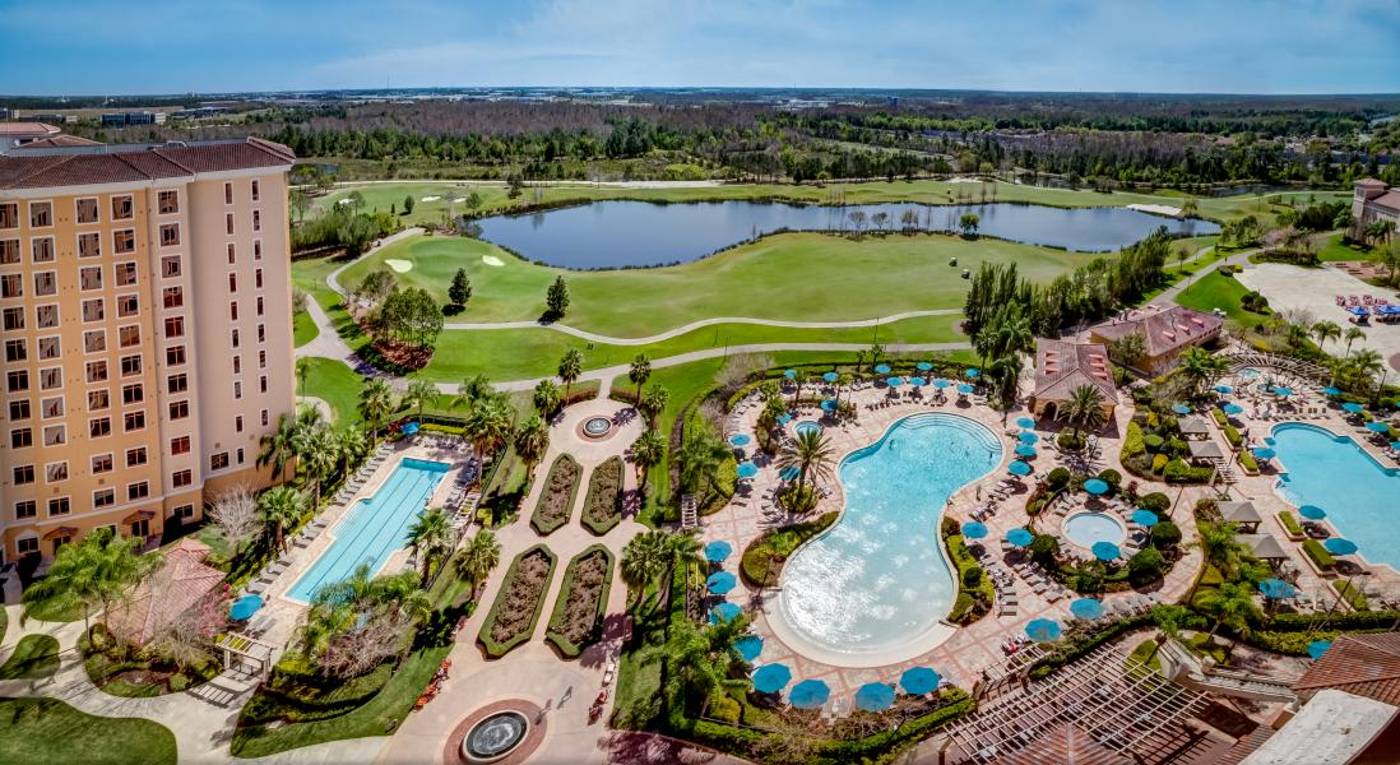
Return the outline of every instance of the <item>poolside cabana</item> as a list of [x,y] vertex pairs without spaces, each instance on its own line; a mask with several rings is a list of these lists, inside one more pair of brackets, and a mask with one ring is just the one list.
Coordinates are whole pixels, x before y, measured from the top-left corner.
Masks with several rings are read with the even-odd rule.
[[116,636],[133,645],[140,647],[161,635],[186,613],[208,599],[222,598],[221,584],[224,578],[224,573],[203,563],[210,551],[210,547],[187,537],[164,554],[165,563],[139,585],[123,603],[114,607],[107,620],[108,629]]
[[1241,532],[1251,534],[1257,532],[1262,519],[1252,502],[1246,501],[1219,502],[1217,509],[1223,520],[1235,524]]
[[1210,429],[1205,419],[1197,415],[1187,415],[1179,418],[1178,423],[1179,430],[1186,439],[1193,440],[1205,439],[1209,437]]
[[1056,419],[1059,409],[1069,402],[1075,389],[1087,385],[1098,389],[1102,396],[1102,407],[1106,422],[1112,422],[1118,401],[1117,387],[1114,383],[1106,345],[1098,343],[1073,343],[1056,340],[1039,339],[1037,343],[1034,391],[1028,403],[1029,410],[1038,418]]
[[1203,440],[1199,441],[1187,441],[1190,459],[1195,462],[1216,462],[1224,459],[1225,455],[1218,445],[1213,440]]
[[1254,557],[1273,563],[1279,562],[1287,559],[1288,555],[1281,545],[1271,534],[1264,533],[1238,534],[1237,540],[1249,548]]

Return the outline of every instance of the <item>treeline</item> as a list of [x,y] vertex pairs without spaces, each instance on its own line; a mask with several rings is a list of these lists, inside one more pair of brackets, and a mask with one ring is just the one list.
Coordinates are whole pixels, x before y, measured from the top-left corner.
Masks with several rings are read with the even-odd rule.
[[[344,248],[348,256],[355,257],[364,252],[375,240],[399,230],[400,224],[394,215],[387,212],[362,213],[352,199],[351,205],[336,205],[327,214],[297,223],[291,229],[291,247],[294,252],[324,248]],[[294,197],[294,203],[301,205],[307,204],[304,197]]]

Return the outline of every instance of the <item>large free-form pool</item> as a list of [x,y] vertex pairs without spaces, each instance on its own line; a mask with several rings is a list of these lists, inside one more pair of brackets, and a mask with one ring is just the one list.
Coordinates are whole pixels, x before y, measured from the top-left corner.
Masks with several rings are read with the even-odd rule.
[[844,207],[739,201],[666,204],[634,201],[604,201],[535,213],[493,216],[478,221],[482,238],[507,247],[526,258],[561,267],[583,269],[650,266],[695,260],[752,238],[782,230],[851,230],[850,213],[862,213],[870,229],[875,215],[887,215],[886,229],[899,230],[905,211],[916,213],[921,230],[957,231],[961,215],[970,212],[980,216],[979,233],[1010,240],[1088,252],[1115,250],[1141,240],[1163,225],[1173,233],[1200,235],[1218,232],[1219,226],[1212,221],[1169,218],[1120,207],[1063,208],[1015,203],[934,206],[912,203],[853,205]]
[[845,495],[845,511],[834,526],[798,550],[784,567],[774,619],[782,621],[798,639],[823,651],[862,661],[901,650],[928,634],[948,613],[957,591],[937,530],[947,499],[958,489],[992,471],[1002,458],[1002,446],[992,431],[965,417],[942,413],[912,415],[894,423],[878,442],[848,454],[837,470]]
[[1400,570],[1400,471],[1381,466],[1353,439],[1310,424],[1286,423],[1274,427],[1270,440],[1284,473],[1278,479],[1278,490],[1285,499],[1296,505],[1314,505],[1326,510],[1328,521],[1344,536],[1357,544],[1361,555],[1371,562],[1386,564]]
[[321,586],[347,578],[361,563],[367,563],[372,571],[379,571],[393,551],[405,545],[407,529],[417,517],[450,467],[448,463],[404,458],[381,487],[371,497],[359,500],[333,528],[334,541],[288,591],[289,598],[308,603]]

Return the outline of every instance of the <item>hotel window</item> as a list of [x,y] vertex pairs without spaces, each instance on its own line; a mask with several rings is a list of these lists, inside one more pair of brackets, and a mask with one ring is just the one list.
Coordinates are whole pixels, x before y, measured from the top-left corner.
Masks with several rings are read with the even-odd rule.
[[264,393],[264,394],[268,392],[268,377],[264,375],[259,377],[260,389],[260,393]]
[[78,224],[90,224],[99,222],[99,208],[97,198],[85,198],[76,200],[75,204],[76,210],[76,219]]
[[237,400],[241,400],[242,396],[242,388],[241,381],[234,381],[234,398]]
[[260,214],[260,210],[254,210],[252,214],[253,226],[253,231],[257,232],[261,230]]
[[131,295],[123,295],[116,298],[118,317],[129,317],[137,315],[139,311],[139,301],[137,295],[133,294]]
[[269,426],[270,420],[270,411],[267,409],[262,409],[260,412],[260,422],[262,427],[266,427]]
[[182,519],[189,519],[194,517],[194,507],[191,503],[174,508],[173,515]]
[[227,452],[222,452],[211,455],[210,460],[210,467],[211,471],[216,471],[224,469],[229,466],[229,456]]
[[260,188],[259,181],[255,179],[251,181],[251,195],[252,201],[260,201]]
[[235,301],[229,303],[230,311],[230,320],[234,321],[238,321],[238,303]]
[[234,273],[228,273],[228,284],[230,293],[236,293],[238,288],[237,285],[237,275]]
[[8,411],[9,415],[8,419],[12,421],[22,421],[31,418],[31,405],[29,399],[17,399],[9,402]]
[[55,249],[53,237],[44,237],[31,239],[32,261],[35,263],[43,263],[55,261]]
[[158,208],[159,214],[165,215],[179,213],[178,195],[176,191],[170,190],[158,192]]
[[26,537],[16,541],[17,550],[20,556],[25,557],[34,556],[39,554],[39,541],[38,537]]
[[188,390],[188,382],[186,373],[178,373],[180,374],[170,375],[167,379],[167,389],[168,393],[173,394],[182,393]]
[[48,202],[30,202],[29,207],[31,228],[35,228],[48,227],[53,225],[52,203]]
[[102,270],[100,266],[92,266],[80,268],[80,290],[96,290],[101,289],[103,285],[102,276]]
[[57,304],[47,304],[45,305],[36,306],[35,310],[37,327],[41,329],[56,328],[59,323],[59,313]]
[[5,357],[7,362],[14,363],[28,360],[26,342],[22,339],[13,339],[5,341]]
[[[37,513],[37,503],[33,500],[23,500],[16,503],[14,507],[16,519],[27,519],[36,517]],[[32,538],[28,540],[20,540],[21,546],[24,541],[37,541],[37,539]]]
[[233,213],[226,213],[226,234],[232,236],[234,233],[234,217]]
[[98,490],[93,493],[93,506],[96,508],[102,508],[111,506],[115,504],[115,490],[111,488]]
[[105,317],[105,305],[104,300],[99,298],[82,301],[82,308],[83,322],[89,322],[102,321]]
[[191,448],[190,438],[187,436],[181,436],[171,440],[170,445],[170,450],[173,455],[187,454]]
[[79,234],[77,239],[78,247],[78,257],[83,258],[100,257],[100,247],[101,237],[99,233],[87,233]]
[[33,442],[32,431],[29,427],[11,430],[11,445],[13,449],[21,449],[31,447]]
[[131,432],[141,430],[145,428],[145,415],[144,411],[125,412],[124,419],[124,432]]
[[122,377],[126,377],[140,374],[142,370],[142,357],[139,355],[131,355],[120,358]]
[[165,337],[170,338],[182,337],[184,334],[184,324],[182,315],[164,318],[164,323]]
[[41,417],[45,419],[54,419],[64,416],[65,410],[65,399],[61,396],[44,398],[40,403]]
[[186,487],[192,484],[192,470],[185,469],[176,472],[172,474],[172,483],[175,488],[181,488]]
[[89,420],[89,432],[90,438],[99,438],[109,436],[112,431],[110,418],[102,417]]
[[186,353],[185,346],[179,345],[166,348],[166,361],[167,365],[172,366],[182,365],[186,363]]
[[16,239],[0,240],[0,265],[15,265],[21,263],[20,246],[20,240]]
[[233,348],[240,348],[240,334],[238,328],[231,329],[231,344]]
[[235,417],[234,421],[236,433],[242,433],[243,431],[244,422],[243,417],[240,415]]
[[176,246],[180,243],[179,224],[175,223],[161,225],[159,229],[159,239],[161,247]]
[[91,472],[95,475],[112,471],[114,464],[113,455],[109,454],[96,455],[91,458]]
[[224,185],[224,195],[226,204],[233,204],[233,187],[232,183],[226,183]]
[[171,255],[173,256],[166,256],[161,258],[162,270],[162,278],[173,278],[181,276],[181,264],[179,256]]
[[140,330],[138,325],[127,325],[119,328],[119,347],[124,348],[129,348],[139,345],[141,341],[140,334]]
[[148,460],[147,450],[145,446],[132,448],[127,450],[125,456],[125,463],[128,468],[147,464]]
[[231,242],[227,244],[227,261],[229,265],[234,265],[236,262],[236,247],[234,243]]
[[49,296],[57,294],[57,279],[56,272],[52,271],[43,271],[34,273],[35,296]]
[[258,261],[262,259],[262,244],[261,240],[256,240],[253,242],[254,260]]
[[232,358],[233,374],[241,374],[241,356],[235,354]]
[[114,250],[114,254],[128,254],[135,251],[135,238],[133,230],[128,229],[113,232]]
[[258,354],[259,364],[259,368],[264,370],[267,366],[267,355],[265,350],[259,350]]
[[128,220],[132,218],[134,214],[134,208],[132,196],[127,195],[112,197],[112,208],[113,212],[112,216],[114,220]]
[[38,338],[37,343],[38,353],[37,355],[39,360],[49,360],[58,359],[61,353],[61,345],[60,338],[56,336]]
[[181,286],[163,288],[162,292],[163,304],[164,308],[169,309],[179,308],[183,306],[183,294]]
[[39,370],[40,390],[56,390],[63,388],[63,376],[61,367],[50,367]]
[[245,454],[244,449],[240,447],[241,448],[236,449],[236,462],[240,465],[244,464],[245,460]]
[[108,378],[108,369],[106,360],[97,360],[86,363],[86,381],[89,383],[97,383],[106,381]]
[[144,401],[144,390],[142,384],[138,383],[123,385],[122,391],[123,405],[131,405]]
[[168,407],[169,413],[169,419],[174,420],[186,419],[189,415],[189,406],[188,401],[182,400],[169,403]]
[[115,276],[117,286],[130,286],[137,283],[137,264],[133,262],[118,263],[114,266]]
[[261,343],[266,342],[265,324],[257,324],[257,330],[258,342]]
[[19,224],[19,210],[18,203],[12,202],[0,204],[0,229],[5,229],[18,228]]
[[68,462],[57,462],[46,465],[46,483],[56,483],[67,480],[69,476],[68,466]]
[[0,276],[0,298],[16,298],[23,296],[23,274],[6,274]]
[[256,312],[258,316],[263,316],[265,311],[264,303],[264,299],[261,295],[256,298]]
[[110,402],[109,391],[105,389],[88,391],[88,407],[89,411],[100,411],[109,408]]
[[263,286],[263,272],[261,268],[257,268],[259,269],[255,269],[255,288],[260,290]]
[[13,479],[12,483],[17,486],[32,484],[35,479],[34,465],[22,465],[13,467]]
[[20,392],[28,390],[29,386],[28,370],[11,370],[7,372],[7,388],[8,392]]
[[44,427],[43,431],[44,445],[48,447],[66,444],[66,426],[62,425],[52,425]]
[[[48,499],[48,514],[50,517],[67,515],[71,510],[70,499],[66,497]],[[56,546],[60,543],[56,539]]]

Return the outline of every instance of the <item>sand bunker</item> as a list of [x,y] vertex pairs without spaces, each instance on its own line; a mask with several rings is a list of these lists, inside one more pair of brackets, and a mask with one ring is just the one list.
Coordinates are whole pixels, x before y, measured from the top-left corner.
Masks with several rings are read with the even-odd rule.
[[345,205],[350,204],[355,200],[348,198],[344,198],[346,199],[341,199],[337,201],[337,205]]
[[433,195],[428,196],[421,197],[421,201],[425,203],[434,202],[441,200],[442,196]]
[[413,267],[412,262],[398,259],[387,259],[383,262],[396,273],[405,273],[411,271]]
[[979,184],[983,182],[981,179],[969,177],[951,177],[946,182],[950,184]]
[[494,267],[503,267],[505,264],[499,257],[491,255],[484,255],[482,258],[482,262],[486,265]]
[[1138,211],[1155,214],[1176,217],[1180,216],[1181,212],[1181,208],[1166,205],[1152,204],[1129,204],[1126,208]]
[[457,197],[452,200],[453,203],[463,203],[467,201],[467,197]]

